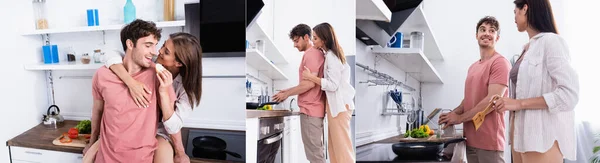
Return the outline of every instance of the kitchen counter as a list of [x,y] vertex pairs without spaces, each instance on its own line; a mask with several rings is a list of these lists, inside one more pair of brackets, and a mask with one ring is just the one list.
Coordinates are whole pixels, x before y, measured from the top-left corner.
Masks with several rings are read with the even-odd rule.
[[293,112],[288,110],[255,110],[247,109],[246,112],[246,118],[257,118],[276,117],[282,117],[287,116],[300,115],[300,112],[296,111]]
[[[38,149],[73,153],[82,154],[83,148],[75,147],[59,146],[52,144],[52,141],[65,132],[68,132],[69,129],[76,126],[80,121],[66,120],[63,126],[55,130],[45,128],[42,123],[11,139],[6,142],[7,146],[14,146]],[[206,159],[190,158],[192,163],[224,163],[228,161]]]

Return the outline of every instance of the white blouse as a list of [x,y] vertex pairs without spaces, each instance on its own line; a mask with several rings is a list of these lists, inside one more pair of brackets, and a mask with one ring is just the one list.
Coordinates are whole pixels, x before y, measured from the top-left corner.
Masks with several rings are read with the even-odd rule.
[[[165,135],[170,134],[174,134],[180,131],[184,124],[184,120],[191,115],[194,107],[189,102],[187,94],[183,87],[182,78],[179,74],[173,81],[173,87],[177,98],[175,102],[175,111],[173,115],[167,120],[159,124],[158,132]],[[103,58],[103,62],[107,68],[114,64],[122,64],[122,56],[125,55],[121,52],[116,50],[111,53],[105,53],[105,58]]]
[[512,86],[511,90],[513,98],[520,99],[534,98],[542,96],[548,106],[548,109],[534,110],[523,110],[511,112],[510,117],[514,122],[511,127],[514,127],[513,148],[518,152],[545,152],[553,146],[554,141],[557,141],[564,158],[571,160],[576,160],[576,136],[574,116],[574,108],[578,101],[579,85],[578,76],[570,63],[570,54],[566,43],[564,39],[558,35],[553,33],[540,33],[530,39],[529,48],[524,57],[519,67],[517,78],[516,87]]
[[325,55],[324,70],[324,78],[321,79],[321,88],[326,94],[328,105],[329,105],[332,117],[336,117],[341,112],[347,111],[345,105],[348,105],[350,110],[354,110],[354,104],[353,99],[355,94],[355,90],[350,83],[350,67],[347,63],[343,64],[339,58],[331,51],[327,51]]

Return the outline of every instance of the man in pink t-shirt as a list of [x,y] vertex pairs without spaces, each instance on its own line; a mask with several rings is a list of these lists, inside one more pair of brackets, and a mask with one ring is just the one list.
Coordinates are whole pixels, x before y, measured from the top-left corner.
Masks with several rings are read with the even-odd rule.
[[302,72],[306,66],[309,69],[319,77],[323,78],[324,60],[325,62],[324,54],[321,50],[314,48],[310,41],[311,33],[311,28],[305,24],[299,24],[291,30],[289,37],[294,41],[294,47],[301,51],[305,51],[300,64],[298,73],[299,79],[299,83],[297,86],[283,90],[273,96],[273,100],[280,102],[293,95],[298,95],[298,105],[300,109],[301,134],[304,145],[306,157],[312,163],[325,163],[324,147],[323,138],[324,128],[323,119],[325,115],[325,95],[318,85],[307,80],[303,80]]
[[444,123],[448,126],[463,123],[464,136],[466,137],[467,153],[467,159],[469,163],[504,163],[505,126],[504,113],[492,112],[486,116],[482,126],[476,131],[472,119],[478,112],[483,111],[494,95],[507,96],[510,65],[507,59],[496,52],[494,46],[499,38],[499,25],[497,20],[493,17],[488,16],[481,19],[477,25],[476,37],[480,48],[480,59],[470,66],[465,84],[464,98],[459,106],[451,112],[440,115],[440,124]]
[[[92,135],[89,143],[86,149],[89,149],[89,145],[99,140],[99,149],[94,162],[98,163],[111,162],[124,162],[149,163],[153,162],[154,151],[157,147],[157,142],[156,138],[158,119],[157,100],[158,96],[151,96],[149,100],[150,104],[145,108],[138,107],[130,96],[127,86],[122,82],[120,78],[109,69],[103,66],[95,72],[92,82],[92,92],[94,100],[92,114]],[[160,37],[161,30],[156,27],[154,23],[144,21],[140,20],[136,20],[124,27],[121,32],[121,38],[125,52],[125,56],[123,60],[123,65],[134,79],[143,83],[147,86],[154,95],[169,93],[171,103],[175,101],[175,94],[171,84],[163,86],[159,89],[159,81],[156,70],[152,68],[153,63],[151,59],[156,55],[156,45]]]

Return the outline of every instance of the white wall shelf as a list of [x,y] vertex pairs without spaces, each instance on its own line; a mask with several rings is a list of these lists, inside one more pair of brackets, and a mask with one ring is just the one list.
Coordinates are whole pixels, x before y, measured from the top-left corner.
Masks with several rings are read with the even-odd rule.
[[[262,40],[264,43],[264,52],[265,56],[276,64],[288,64],[287,60],[274,43],[274,40],[267,35],[264,30],[259,23],[254,23],[250,24],[246,31],[246,38],[250,43],[254,43],[258,40]],[[258,47],[256,48],[260,48],[262,47]]]
[[246,64],[258,70],[261,74],[265,74],[270,78],[274,80],[288,80],[288,77],[267,58],[260,52],[256,50],[252,49],[248,49],[246,52]]
[[444,59],[436,41],[435,36],[429,24],[422,8],[422,6],[418,6],[413,12],[405,21],[399,28],[397,31],[403,33],[405,38],[410,38],[411,32],[415,31],[419,31],[424,33],[424,50],[423,52],[427,58],[431,61],[443,61]]
[[[85,26],[75,27],[65,28],[49,29],[35,30],[22,34],[25,35],[36,35],[49,34],[66,33],[85,32],[104,31],[119,30],[126,24],[117,24],[119,25],[115,25],[93,26]],[[159,22],[155,22],[158,28],[177,27],[181,27],[185,26],[185,20],[180,20],[178,21],[171,21]]]
[[27,70],[41,71],[39,70],[94,70],[99,68],[104,65],[91,62],[93,63],[87,64],[83,64],[78,60],[77,62],[73,63],[63,62],[52,64],[36,63],[32,64],[28,64],[23,67]]
[[356,6],[361,8],[359,9],[361,10],[356,10],[356,19],[363,20],[374,20],[381,21],[390,22],[391,20],[392,13],[391,12],[383,1],[379,0],[356,0]]
[[408,48],[390,48],[370,47],[373,53],[381,56],[387,60],[400,69],[406,72],[411,76],[417,80],[424,83],[434,83],[443,84],[443,80],[436,70],[424,54],[420,49]]

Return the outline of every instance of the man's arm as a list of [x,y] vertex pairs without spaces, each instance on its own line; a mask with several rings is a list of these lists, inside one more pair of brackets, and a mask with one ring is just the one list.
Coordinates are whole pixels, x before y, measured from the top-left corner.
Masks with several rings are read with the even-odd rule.
[[308,81],[301,81],[297,86],[290,88],[285,92],[288,92],[288,96],[291,96],[300,94],[305,92],[309,90],[314,87],[315,87],[315,83]]
[[314,87],[315,87],[315,83],[312,82],[307,80],[302,80],[298,85],[281,91],[273,96],[273,101],[280,102],[284,101],[285,100],[290,96],[297,95],[305,92],[309,90]]
[[464,113],[464,99],[463,99],[458,107],[455,108],[452,112],[453,112],[459,115]]
[[482,100],[472,109],[462,114],[460,114],[460,118],[459,119],[461,123],[472,121],[472,119],[478,112],[483,111],[490,101],[495,95],[500,95],[498,96],[503,97],[505,92],[507,88],[507,86],[500,84],[490,84],[488,87],[488,95]]
[[103,113],[104,101],[102,100],[94,99],[93,103],[91,123],[91,135],[89,144],[91,144],[95,143],[98,139],[100,131],[100,125]]

